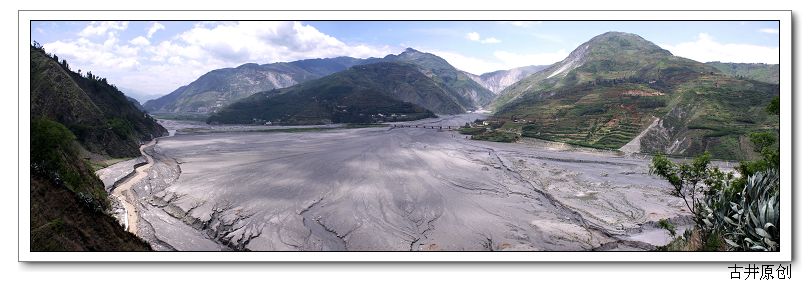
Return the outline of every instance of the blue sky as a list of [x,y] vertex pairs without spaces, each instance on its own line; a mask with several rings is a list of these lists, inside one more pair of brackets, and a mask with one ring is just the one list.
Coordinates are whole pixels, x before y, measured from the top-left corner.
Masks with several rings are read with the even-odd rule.
[[44,45],[46,50],[68,60],[72,68],[86,70],[107,78],[128,94],[142,100],[164,95],[213,69],[237,66],[247,62],[263,63],[338,56],[377,57],[398,53],[407,47],[440,55],[457,68],[476,74],[534,64],[551,64],[562,59],[580,44],[599,34],[609,31],[623,31],[637,34],[680,56],[703,62],[710,61],[778,63],[778,22],[698,21],[655,22],[643,21],[553,21],[531,22],[422,21],[332,22],[323,21],[305,22],[180,22],[176,21],[96,22],[77,21],[43,22],[38,21],[31,24],[32,39]]

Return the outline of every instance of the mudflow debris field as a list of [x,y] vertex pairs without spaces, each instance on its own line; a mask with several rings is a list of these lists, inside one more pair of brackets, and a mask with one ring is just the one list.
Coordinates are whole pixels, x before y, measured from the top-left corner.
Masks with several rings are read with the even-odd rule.
[[[668,232],[657,225],[658,219],[669,219],[682,230],[690,222],[680,199],[669,194],[669,186],[664,180],[648,175],[649,159],[641,157],[621,156],[617,153],[577,150],[529,140],[512,144],[472,141],[454,131],[424,128],[377,127],[349,129],[326,128],[307,132],[206,131],[197,129],[193,134],[179,134],[159,139],[156,144],[144,147],[144,153],[152,157],[146,176],[131,187],[137,211],[138,234],[158,250],[242,250],[265,251],[298,250],[472,251],[493,250],[529,251],[650,250],[671,240]],[[475,117],[460,116],[410,122],[421,125],[461,125]]]

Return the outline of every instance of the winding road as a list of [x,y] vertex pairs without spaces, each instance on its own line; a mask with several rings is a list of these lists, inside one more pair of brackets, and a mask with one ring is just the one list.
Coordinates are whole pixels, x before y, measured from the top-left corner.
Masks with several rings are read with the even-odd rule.
[[134,194],[131,190],[132,187],[143,179],[148,175],[148,170],[150,169],[154,162],[153,158],[144,152],[144,148],[157,144],[155,139],[148,143],[140,147],[141,154],[146,158],[147,162],[145,165],[136,168],[132,176],[125,182],[117,186],[113,189],[112,193],[121,203],[125,208],[127,217],[126,226],[127,231],[137,235],[138,233],[138,220],[139,220],[137,207],[133,203],[137,202],[136,196]]

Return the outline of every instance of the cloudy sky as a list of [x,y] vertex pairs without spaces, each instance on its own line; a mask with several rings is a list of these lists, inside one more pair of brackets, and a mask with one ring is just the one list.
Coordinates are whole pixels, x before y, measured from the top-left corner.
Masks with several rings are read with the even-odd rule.
[[164,95],[213,69],[237,66],[248,62],[265,63],[340,56],[364,58],[397,54],[409,47],[441,56],[457,68],[476,74],[528,65],[547,65],[561,60],[580,44],[597,35],[609,31],[621,31],[635,33],[680,56],[703,62],[712,61],[762,63],[778,63],[778,21],[741,22],[737,21],[685,22],[614,21],[610,22],[586,21],[502,22],[446,21],[331,22],[327,21],[303,22],[240,22],[136,21],[132,22],[36,21],[31,24],[31,39],[43,44],[46,50],[68,60],[73,69],[91,70],[95,74],[106,78],[130,95],[142,101]]

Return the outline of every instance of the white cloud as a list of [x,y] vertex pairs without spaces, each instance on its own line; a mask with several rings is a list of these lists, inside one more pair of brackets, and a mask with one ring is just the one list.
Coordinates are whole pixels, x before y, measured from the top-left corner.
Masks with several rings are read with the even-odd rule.
[[154,22],[150,27],[148,30],[147,34],[147,38],[151,38],[157,31],[165,29],[165,26],[157,22]]
[[79,40],[75,41],[60,41],[44,44],[45,49],[51,52],[67,59],[74,69],[81,69],[90,70],[98,74],[107,70],[124,70],[131,69],[138,65],[137,50],[130,47],[100,44],[84,40]]
[[93,21],[88,24],[78,35],[82,37],[97,36],[107,34],[108,30],[113,32],[126,30],[128,26],[128,22],[125,21],[121,22],[115,21],[111,21],[97,22]]
[[465,37],[469,40],[486,44],[500,43],[501,41],[493,37],[489,37],[485,39],[481,39],[481,35],[476,32],[469,32],[471,33],[467,33]]
[[499,43],[501,42],[501,41],[495,38],[491,37],[484,39],[479,42],[486,44]]
[[779,34],[779,29],[773,28],[762,28],[758,30],[759,32],[771,34]]
[[388,46],[373,46],[362,44],[348,44],[321,32],[312,26],[297,22],[213,22],[200,24],[167,40],[150,42],[148,35],[136,37],[128,41],[119,41],[118,32],[126,29],[127,23],[93,22],[88,25],[78,38],[45,43],[46,50],[67,59],[73,69],[91,70],[95,74],[104,77],[123,88],[132,89],[145,94],[166,94],[180,86],[191,82],[203,74],[214,69],[237,66],[248,62],[267,63],[342,56],[348,56],[360,58],[379,57],[392,53],[394,49]]
[[140,46],[145,46],[150,45],[150,41],[146,38],[142,36],[139,36],[129,41],[130,44]]
[[239,22],[235,23],[222,23],[213,27],[198,26],[178,36],[189,45],[197,45],[213,55],[235,61],[244,62],[248,61],[269,62],[295,60],[309,58],[320,58],[340,56],[349,56],[363,58],[374,56],[381,56],[390,53],[390,48],[376,48],[362,44],[350,45],[340,41],[336,38],[320,32],[315,27],[297,22]]
[[672,45],[661,44],[661,47],[670,51],[675,55],[691,59],[702,62],[715,61],[743,63],[767,63],[774,64],[779,62],[779,47],[770,47],[748,44],[724,43],[717,42],[713,37],[706,33],[700,33],[696,41],[684,42]]

